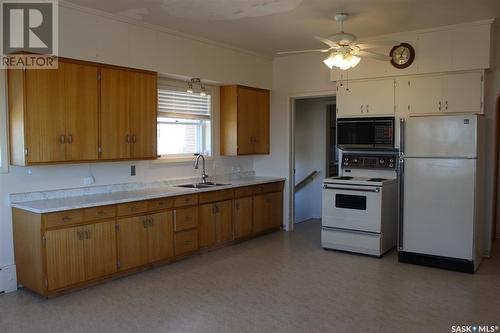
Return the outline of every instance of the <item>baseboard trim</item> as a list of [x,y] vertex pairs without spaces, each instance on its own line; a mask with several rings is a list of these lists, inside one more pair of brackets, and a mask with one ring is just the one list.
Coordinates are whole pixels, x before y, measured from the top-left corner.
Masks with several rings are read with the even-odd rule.
[[405,263],[413,264],[432,267],[461,272],[467,273],[471,273],[471,274],[475,272],[474,266],[474,262],[468,260],[460,259],[438,256],[422,254],[418,254],[409,252],[400,251],[398,254],[399,261]]

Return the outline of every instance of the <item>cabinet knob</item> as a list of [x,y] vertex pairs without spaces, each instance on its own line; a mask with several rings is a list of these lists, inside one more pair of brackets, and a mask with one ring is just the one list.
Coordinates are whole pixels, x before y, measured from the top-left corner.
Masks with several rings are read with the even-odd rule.
[[79,231],[78,230],[77,235],[78,240],[82,240],[84,239],[83,232],[84,231]]
[[137,139],[136,135],[134,133],[131,137],[132,143],[136,143]]
[[369,113],[369,106],[367,103],[366,108],[366,112]]
[[68,137],[68,143],[71,144],[73,143],[73,139],[71,134],[69,134]]
[[448,100],[446,100],[445,103],[445,110],[448,110]]
[[361,113],[364,113],[364,105],[361,105],[360,109]]
[[60,143],[63,144],[65,143],[65,136],[63,133],[60,137]]
[[438,110],[441,111],[442,109],[442,103],[440,100],[438,103]]
[[127,134],[126,137],[126,142],[129,143],[131,142],[131,138],[130,134]]

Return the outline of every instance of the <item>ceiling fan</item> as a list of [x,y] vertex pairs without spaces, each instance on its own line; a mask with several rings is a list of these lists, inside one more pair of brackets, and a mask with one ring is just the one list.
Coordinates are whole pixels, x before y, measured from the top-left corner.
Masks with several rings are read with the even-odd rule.
[[348,18],[348,13],[339,13],[334,16],[335,21],[340,22],[340,32],[332,35],[327,38],[319,37],[314,38],[326,44],[329,48],[307,50],[278,52],[278,54],[291,54],[317,52],[326,53],[330,53],[328,57],[323,61],[329,68],[338,67],[343,70],[355,67],[360,61],[362,57],[371,58],[382,61],[387,61],[391,59],[388,55],[378,53],[370,51],[369,50],[387,46],[392,46],[400,43],[396,41],[385,40],[373,41],[365,43],[358,43],[355,35],[344,32],[343,25],[344,21]]

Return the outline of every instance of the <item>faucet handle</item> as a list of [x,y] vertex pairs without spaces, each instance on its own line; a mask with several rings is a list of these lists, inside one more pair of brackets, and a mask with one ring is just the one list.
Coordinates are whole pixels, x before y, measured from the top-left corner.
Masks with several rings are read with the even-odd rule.
[[192,155],[197,156],[201,155],[199,154],[201,153],[195,153]]

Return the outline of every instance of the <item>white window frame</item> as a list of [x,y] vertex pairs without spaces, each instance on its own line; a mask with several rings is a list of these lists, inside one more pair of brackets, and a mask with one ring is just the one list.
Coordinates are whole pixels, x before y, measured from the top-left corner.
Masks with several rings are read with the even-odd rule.
[[9,169],[8,141],[7,111],[7,97],[6,88],[7,90],[6,81],[6,74],[7,74],[5,69],[0,69],[0,101],[4,101],[0,105],[0,173],[8,173]]
[[[206,156],[206,160],[214,160],[214,132],[215,134],[214,127],[214,107],[215,87],[207,85],[205,85],[207,95],[211,95],[210,112],[210,155]],[[163,78],[159,78],[158,83],[158,89],[162,88],[172,90],[182,91],[185,92],[187,88],[187,84],[186,81],[181,81]],[[191,162],[194,160],[194,156],[187,156],[186,154],[178,155],[172,155],[160,155],[156,161],[153,161],[153,163],[176,163]]]

